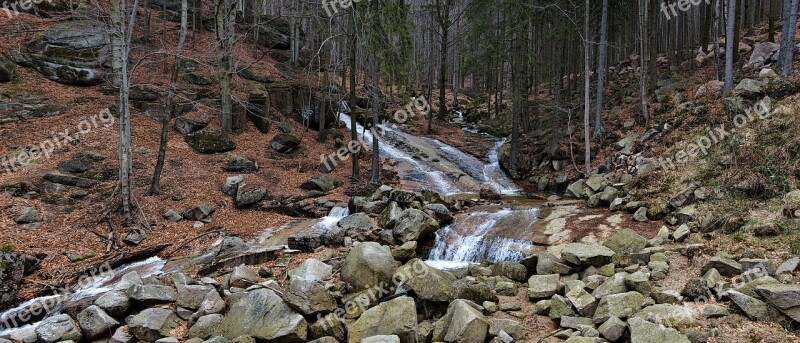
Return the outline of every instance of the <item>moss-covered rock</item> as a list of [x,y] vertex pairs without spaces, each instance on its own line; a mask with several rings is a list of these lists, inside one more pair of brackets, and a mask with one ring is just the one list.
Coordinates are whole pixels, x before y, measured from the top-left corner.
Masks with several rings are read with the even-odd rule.
[[60,83],[86,86],[99,84],[105,81],[107,72],[106,67],[110,56],[109,39],[103,23],[87,20],[61,22],[54,25],[28,43],[26,59],[31,67],[50,79]]
[[286,133],[282,133],[275,136],[272,140],[271,144],[271,148],[275,151],[281,153],[286,153],[290,152],[300,145],[301,141],[296,137],[290,134]]
[[236,146],[227,133],[217,130],[209,129],[206,129],[189,134],[184,137],[186,143],[194,150],[202,154],[212,154],[230,151],[236,148]]

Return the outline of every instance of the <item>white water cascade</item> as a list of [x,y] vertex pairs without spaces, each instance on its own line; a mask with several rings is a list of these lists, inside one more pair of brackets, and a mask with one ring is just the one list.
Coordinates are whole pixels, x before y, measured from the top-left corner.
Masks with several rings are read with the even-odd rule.
[[66,294],[45,296],[31,299],[5,311],[0,314],[0,336],[8,336],[12,338],[26,330],[33,330],[40,322],[32,323],[15,327],[16,320],[23,317],[25,309],[37,305],[54,307],[54,311],[47,316],[58,315],[59,305],[80,300],[116,289],[124,275],[135,272],[142,278],[161,273],[166,261],[158,257],[152,257],[145,260],[126,265],[109,272],[98,271],[97,275],[86,275],[91,277],[89,283],[67,288],[70,292]]
[[504,261],[519,261],[532,252],[534,246],[531,241],[518,238],[529,232],[531,227],[536,222],[539,212],[538,208],[519,208],[507,207],[496,210],[478,210],[457,216],[454,223],[443,228],[437,232],[433,249],[430,252],[427,263],[432,266],[445,269],[463,266],[473,262],[479,262],[484,258],[491,262]]

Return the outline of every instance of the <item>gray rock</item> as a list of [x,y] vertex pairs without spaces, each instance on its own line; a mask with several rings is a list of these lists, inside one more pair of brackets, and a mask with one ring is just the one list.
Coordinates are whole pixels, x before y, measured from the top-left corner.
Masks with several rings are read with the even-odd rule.
[[19,213],[15,220],[16,224],[25,224],[38,223],[44,221],[41,215],[35,208],[31,207],[23,207],[19,212]]
[[647,208],[645,207],[639,207],[635,212],[633,216],[633,220],[639,222],[646,222],[648,221],[647,214]]
[[595,193],[599,193],[606,185],[606,181],[603,176],[598,174],[593,174],[595,175],[592,175],[586,180],[585,185],[587,187],[593,192]]
[[234,199],[234,205],[238,208],[243,208],[254,205],[262,201],[267,195],[267,191],[265,187],[250,184],[240,183],[238,187],[236,195]]
[[614,317],[611,317],[601,325],[598,329],[599,333],[606,339],[611,342],[615,342],[619,340],[623,335],[627,327],[626,323],[618,318]]
[[257,171],[259,167],[257,163],[250,159],[249,158],[237,155],[231,155],[225,168],[228,172],[245,172],[243,173],[253,172]]
[[432,235],[435,231],[439,229],[439,223],[433,218],[424,212],[413,208],[410,208],[403,211],[396,221],[393,230],[394,235],[400,242],[417,241]]
[[800,306],[800,285],[790,284],[781,284],[775,283],[773,284],[765,284],[756,286],[757,293],[763,297],[772,305],[781,310],[786,310],[795,307]]
[[612,294],[601,298],[593,317],[594,322],[598,324],[603,323],[611,317],[616,317],[622,319],[629,317],[640,309],[644,300],[644,296],[637,292],[625,292],[627,293]]
[[451,293],[453,299],[465,299],[476,303],[480,303],[487,301],[497,302],[498,300],[496,293],[488,283],[479,280],[468,278],[464,278],[453,282]]
[[577,266],[585,267],[592,266],[599,267],[610,263],[615,253],[614,251],[606,247],[597,244],[585,243],[569,243],[562,250],[561,255],[565,262]]
[[453,222],[453,215],[449,209],[445,205],[436,203],[437,204],[429,204],[425,205],[425,210],[430,213],[442,224],[447,224]]
[[527,270],[525,266],[519,263],[508,261],[499,261],[492,265],[491,268],[493,276],[503,276],[517,282],[525,282],[527,278]]
[[116,329],[110,340],[111,343],[129,343],[133,341],[133,336],[129,333],[128,332],[128,328],[127,326],[123,326]]
[[676,230],[673,234],[673,237],[676,242],[681,242],[685,240],[689,235],[691,232],[687,224],[681,224]]
[[38,36],[27,45],[27,63],[35,70],[50,80],[69,85],[91,86],[101,84],[108,75],[105,65],[110,56],[110,50],[108,46],[109,39],[106,31],[99,29],[104,24],[89,20],[78,20],[58,23],[49,27],[43,34]]
[[205,299],[207,294],[212,291],[216,291],[213,286],[205,285],[179,285],[177,288],[177,296],[176,305],[187,309],[196,310],[200,307]]
[[199,221],[207,219],[214,213],[216,209],[213,205],[209,204],[201,204],[194,207],[187,209],[183,214],[183,218],[187,220],[195,221]]
[[173,302],[177,300],[176,294],[172,287],[157,285],[135,285],[137,284],[129,286],[128,293],[130,298],[139,303],[147,305],[168,302]]
[[776,270],[775,275],[779,275],[785,273],[790,273],[796,271],[800,265],[800,257],[791,257],[782,263]]
[[297,267],[289,271],[288,275],[293,278],[297,278],[309,280],[323,281],[331,278],[333,270],[332,266],[324,263],[316,259],[311,258],[305,260]]
[[435,330],[433,340],[436,341],[471,343],[482,343],[486,340],[489,323],[482,313],[474,308],[464,300],[459,299],[451,303],[445,316],[441,319],[442,325],[442,329],[438,334]]
[[273,138],[270,144],[271,148],[275,151],[279,153],[289,153],[300,145],[301,141],[296,137],[290,134],[286,133],[280,133]]
[[244,179],[244,175],[236,175],[227,177],[223,185],[222,189],[223,193],[229,196],[236,196],[237,191],[240,183],[242,183]]
[[542,253],[536,256],[536,263],[535,274],[543,275],[550,274],[554,274],[567,275],[573,272],[571,267],[565,264],[563,260],[549,253]]
[[36,327],[35,331],[40,341],[47,343],[51,343],[71,340],[77,342],[81,340],[83,336],[75,321],[68,314],[60,314],[45,319]]
[[4,308],[10,305],[16,301],[17,291],[25,273],[25,260],[21,255],[14,253],[0,253],[0,307]]
[[708,300],[709,296],[709,288],[706,281],[703,279],[689,279],[681,292],[682,296],[692,300],[699,299],[703,299]]
[[229,134],[217,129],[206,128],[184,136],[184,140],[190,148],[201,154],[218,154],[233,150],[236,148],[235,142],[231,139]]
[[651,293],[650,297],[651,296],[657,304],[682,304],[683,298],[680,293],[674,290],[666,290],[664,291],[660,291]]
[[191,326],[186,335],[187,338],[199,338],[204,340],[210,338],[217,330],[219,325],[224,317],[219,314],[208,314],[210,315],[205,315],[198,318],[194,325]]
[[77,316],[77,320],[84,335],[88,340],[93,340],[103,335],[112,332],[110,331],[120,323],[106,313],[106,312],[96,305],[92,305],[80,312]]
[[644,308],[636,314],[636,317],[644,319],[654,323],[669,327],[682,328],[690,327],[696,325],[696,319],[692,310],[682,305],[666,304],[656,304]]
[[625,284],[625,277],[628,273],[618,273],[607,279],[598,287],[592,292],[593,296],[598,299],[605,297],[612,294],[617,294],[626,292],[629,290]]
[[530,300],[534,300],[552,297],[557,292],[559,280],[559,274],[550,274],[548,275],[533,275],[528,280],[528,296]]
[[170,221],[171,222],[178,222],[182,220],[183,218],[178,212],[172,209],[169,209],[161,216],[165,219]]
[[581,179],[581,180],[576,181],[568,186],[567,189],[568,193],[574,197],[579,199],[582,198],[586,197],[586,193],[584,188],[585,186],[585,181]]
[[647,245],[647,240],[637,233],[629,229],[623,229],[616,232],[602,244],[618,254],[628,254],[638,252],[645,248]]
[[292,278],[284,294],[285,301],[288,305],[304,315],[311,316],[332,312],[336,307],[336,302],[334,298],[328,291],[326,287],[320,281],[309,280],[298,278]]
[[162,308],[149,308],[134,316],[128,318],[127,323],[129,327],[129,333],[140,340],[148,342],[154,342],[161,338],[169,336],[170,331],[177,327],[179,319],[172,311]]
[[311,177],[311,178],[300,185],[300,188],[313,191],[329,192],[335,188],[337,184],[336,180],[332,176],[325,174],[318,174]]
[[574,316],[577,314],[572,310],[572,305],[568,299],[562,296],[558,295],[554,295],[550,300],[550,307],[548,315],[551,319],[558,319],[567,316]]
[[402,262],[406,262],[416,257],[417,241],[410,241],[402,244],[402,245],[394,247],[392,250],[392,255],[395,260]]
[[749,318],[754,321],[771,322],[780,322],[782,317],[780,313],[763,302],[755,298],[739,292],[735,290],[728,290],[727,295],[735,306]]
[[229,297],[230,308],[227,314],[218,327],[216,335],[231,339],[244,335],[251,336],[258,340],[292,343],[301,343],[306,341],[308,325],[304,318],[283,302],[280,296],[270,289],[260,288],[247,292],[236,293]]
[[590,294],[582,288],[575,288],[566,293],[567,300],[568,298],[573,306],[578,312],[582,316],[587,317],[591,317],[594,315],[597,305],[597,301],[595,297]]
[[258,283],[259,277],[257,271],[252,268],[245,266],[241,266],[234,268],[233,272],[228,275],[226,279],[228,287],[235,287],[245,289],[253,285]]
[[349,328],[349,335],[348,342],[352,343],[361,342],[363,338],[379,335],[395,335],[399,338],[401,343],[412,343],[417,341],[418,330],[416,310],[415,304],[413,298],[403,296],[380,304],[364,312]]
[[394,260],[389,247],[383,246],[373,242],[366,242],[355,245],[350,251],[345,259],[342,269],[341,275],[342,281],[346,283],[349,291],[354,292],[362,291],[382,283],[389,285],[393,275],[400,264]]
[[706,318],[717,318],[724,317],[730,315],[730,313],[728,309],[724,307],[716,305],[711,304],[703,307],[703,316]]
[[627,321],[631,334],[631,343],[660,343],[664,342],[677,343],[690,343],[688,339],[676,330],[671,328],[665,328],[657,324],[652,323],[640,318],[635,317]]
[[400,338],[396,335],[376,335],[378,336],[373,336],[365,338],[360,342],[362,343],[401,343],[401,342]]
[[418,299],[433,302],[449,302],[452,298],[452,287],[457,279],[452,273],[428,267],[421,259],[413,259],[404,265],[398,268],[395,274],[400,279],[405,280],[403,287],[413,290]]
[[0,54],[0,83],[10,82],[16,74],[16,65],[13,60],[9,58],[4,54]]
[[742,273],[742,266],[737,262],[725,256],[718,255],[711,258],[708,263],[702,267],[701,273],[706,273],[709,269],[713,268],[717,270],[721,275],[731,277]]
[[105,293],[95,300],[93,303],[110,315],[116,318],[123,318],[128,312],[131,306],[130,298],[123,292],[115,291],[112,291]]
[[521,324],[517,321],[508,319],[491,319],[489,327],[489,336],[499,336],[501,332],[505,332],[510,336],[515,339],[519,339],[523,337],[525,333],[523,328]]

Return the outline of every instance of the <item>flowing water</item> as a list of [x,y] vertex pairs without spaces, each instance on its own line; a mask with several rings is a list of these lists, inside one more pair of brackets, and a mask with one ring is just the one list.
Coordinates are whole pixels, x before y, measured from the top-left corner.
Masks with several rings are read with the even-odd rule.
[[[485,161],[434,138],[413,136],[398,129],[382,126],[379,137],[379,150],[382,157],[392,160],[390,164],[394,167],[401,179],[402,188],[418,190],[423,189],[432,189],[446,194],[475,193],[487,184],[506,196],[519,195],[522,190],[502,170],[499,160],[499,150],[506,140],[480,134],[493,142]],[[539,213],[538,208],[500,205],[473,209],[456,216],[454,222],[437,232],[434,245],[428,257],[428,264],[438,268],[454,268],[486,259],[492,262],[504,260],[519,261],[534,250],[530,229],[536,221]],[[357,123],[358,136],[371,146],[375,135]],[[325,217],[317,225],[335,225],[334,218]],[[350,130],[350,116],[340,113],[341,119]]]
[[87,281],[67,289],[63,294],[46,296],[35,298],[22,303],[0,314],[0,336],[8,336],[13,337],[27,330],[33,330],[40,322],[30,323],[22,323],[22,319],[28,318],[27,310],[38,308],[43,312],[45,307],[53,310],[48,315],[54,315],[59,313],[60,307],[67,303],[77,301],[116,289],[121,283],[122,278],[129,273],[136,273],[142,278],[161,273],[166,261],[157,257],[153,257],[146,260],[129,264],[110,271],[99,271],[94,275],[87,275]]

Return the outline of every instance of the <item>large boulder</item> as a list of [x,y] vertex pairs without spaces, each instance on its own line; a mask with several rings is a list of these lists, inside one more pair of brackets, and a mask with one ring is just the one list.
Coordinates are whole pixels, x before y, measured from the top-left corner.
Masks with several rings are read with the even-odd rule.
[[399,267],[400,263],[393,259],[390,248],[374,242],[365,242],[356,245],[352,248],[345,259],[341,274],[342,281],[346,283],[348,289],[351,293],[365,290],[382,284],[389,285],[396,270]]
[[800,286],[793,284],[764,284],[756,287],[756,291],[770,304],[785,314],[795,322],[800,322]]
[[434,333],[436,334],[432,341],[456,342],[463,343],[483,343],[486,339],[489,327],[489,323],[485,316],[466,301],[459,299],[451,303],[446,314],[441,320],[442,330]]
[[241,336],[250,336],[259,341],[294,343],[301,343],[306,342],[308,325],[303,316],[284,303],[281,297],[271,290],[262,288],[247,292],[237,293],[229,297],[230,309],[225,317],[221,322],[215,334],[231,340]]
[[629,229],[623,229],[616,232],[603,243],[604,246],[619,254],[628,254],[638,252],[645,248],[647,245],[647,240],[637,233]]
[[271,148],[275,151],[279,153],[288,153],[290,152],[299,146],[301,142],[299,138],[287,133],[282,133],[275,136],[272,140],[270,144]]
[[287,304],[302,314],[308,316],[314,316],[318,314],[323,314],[331,312],[336,308],[336,300],[328,291],[324,284],[318,281],[296,278],[292,278],[289,283],[284,295]]
[[631,343],[659,343],[663,342],[678,343],[690,343],[689,339],[685,336],[681,334],[676,330],[671,328],[665,328],[658,324],[652,323],[640,318],[632,318],[627,322],[631,333]]
[[120,323],[106,313],[106,312],[96,305],[92,305],[80,312],[77,316],[78,322],[86,338],[90,340],[94,340],[103,335],[113,333],[110,331]]
[[27,44],[27,55],[23,64],[31,67],[51,80],[61,83],[75,85],[95,85],[105,82],[107,75],[106,65],[108,65],[110,55],[109,40],[105,24],[88,20],[80,20],[76,21],[62,21],[51,26],[43,33]]
[[16,64],[9,58],[2,53],[0,53],[0,83],[9,82],[13,79],[16,74]]
[[301,184],[300,188],[315,191],[328,192],[332,190],[337,186],[336,181],[332,176],[324,174],[318,174],[313,176],[308,180],[302,184]]
[[[259,44],[268,48],[288,50],[290,46],[291,25],[288,19],[284,18],[267,15],[260,18],[262,24],[260,25],[258,34]],[[301,37],[299,41],[303,41]]]
[[396,275],[405,277],[405,282],[402,286],[413,290],[417,298],[421,300],[436,302],[447,302],[452,299],[451,294],[452,285],[457,279],[452,273],[428,267],[421,259],[413,259],[397,269]]
[[83,336],[75,321],[68,314],[61,314],[44,319],[35,330],[36,334],[41,342],[50,343],[72,340],[76,342],[81,340]]
[[436,232],[439,228],[439,224],[435,219],[424,212],[413,208],[410,208],[403,211],[396,221],[393,229],[394,237],[402,242],[415,241],[425,238]]
[[227,133],[218,130],[204,129],[184,136],[185,142],[195,151],[202,154],[214,154],[221,153],[233,150],[236,148],[236,144],[232,141]]
[[612,317],[623,319],[629,317],[640,309],[644,300],[644,296],[637,292],[624,292],[626,293],[612,294],[601,298],[594,313],[593,318],[595,323],[600,324]]
[[366,311],[350,326],[348,332],[349,334],[348,343],[360,343],[365,338],[380,335],[395,335],[399,338],[401,343],[416,343],[418,334],[417,316],[415,303],[413,298],[404,296],[380,304]]
[[752,53],[747,63],[747,66],[760,67],[768,64],[780,47],[778,44],[771,42],[759,42],[754,45]]
[[159,339],[169,336],[171,331],[177,327],[179,319],[171,310],[162,308],[149,308],[134,316],[128,318],[127,321],[130,333],[141,341],[150,342],[154,342]]
[[333,268],[329,265],[322,262],[316,259],[310,258],[312,259],[306,259],[302,264],[288,272],[289,277],[315,281],[323,281],[328,279],[332,276]]
[[565,246],[561,253],[563,260],[570,264],[581,267],[586,267],[591,266],[600,267],[611,262],[615,252],[607,247],[596,244],[588,243],[570,243]]

